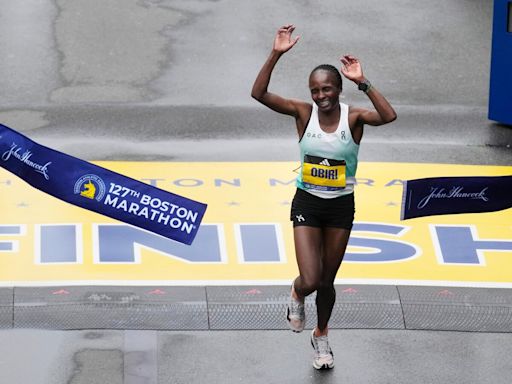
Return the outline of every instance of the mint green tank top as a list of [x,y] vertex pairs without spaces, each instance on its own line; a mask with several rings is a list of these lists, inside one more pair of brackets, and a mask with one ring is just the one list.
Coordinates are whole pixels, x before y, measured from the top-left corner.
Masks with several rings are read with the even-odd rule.
[[[321,128],[319,122],[317,105],[313,103],[313,107],[311,116],[302,138],[299,143],[301,163],[300,171],[296,181],[296,186],[312,194],[322,198],[333,198],[352,193],[354,192],[355,178],[358,162],[358,157],[359,145],[354,142],[348,122],[348,116],[349,106],[340,102],[340,119],[339,124],[335,132],[329,133],[324,132]],[[331,190],[327,188],[304,183],[303,178],[304,159],[306,155],[318,157],[326,159],[319,164],[329,164],[329,160],[344,160],[346,164],[346,187],[341,189],[337,188]]]

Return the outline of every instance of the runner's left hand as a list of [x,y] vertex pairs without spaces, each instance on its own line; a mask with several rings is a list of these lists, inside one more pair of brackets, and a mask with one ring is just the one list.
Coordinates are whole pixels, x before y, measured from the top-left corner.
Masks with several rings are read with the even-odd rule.
[[355,56],[349,55],[345,55],[340,58],[340,60],[342,63],[341,72],[346,78],[357,83],[358,83],[364,80],[364,77],[361,65],[359,61]]

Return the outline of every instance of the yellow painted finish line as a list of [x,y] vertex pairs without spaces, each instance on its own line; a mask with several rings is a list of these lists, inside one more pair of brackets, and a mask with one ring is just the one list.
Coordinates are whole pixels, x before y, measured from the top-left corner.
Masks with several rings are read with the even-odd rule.
[[[202,227],[192,246],[186,246],[68,204],[36,190],[8,172],[0,170],[0,285],[85,284],[288,284],[297,273],[289,211],[294,191],[296,162],[197,163],[125,162],[96,162],[101,166],[183,196],[209,204]],[[490,213],[437,216],[400,221],[402,180],[446,176],[495,176],[512,174],[512,167],[397,163],[359,163],[356,191],[356,221],[347,254],[338,277],[341,282],[362,283],[485,286],[512,287],[512,209]]]

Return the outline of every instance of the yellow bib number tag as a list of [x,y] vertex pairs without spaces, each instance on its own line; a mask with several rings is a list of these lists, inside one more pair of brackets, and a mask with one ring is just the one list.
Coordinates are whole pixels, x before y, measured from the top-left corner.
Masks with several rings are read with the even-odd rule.
[[302,180],[305,185],[311,188],[317,188],[327,190],[336,190],[345,188],[346,184],[346,165],[344,161],[337,161],[327,160],[328,163],[333,165],[326,165],[317,163],[309,162],[305,159],[302,170]]

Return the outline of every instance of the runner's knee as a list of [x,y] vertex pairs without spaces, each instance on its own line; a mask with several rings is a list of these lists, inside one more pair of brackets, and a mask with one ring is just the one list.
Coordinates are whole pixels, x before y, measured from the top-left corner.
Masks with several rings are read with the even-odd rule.
[[306,296],[317,290],[320,285],[320,279],[316,277],[312,276],[301,276],[300,279],[300,285],[295,287],[296,291],[302,296]]

